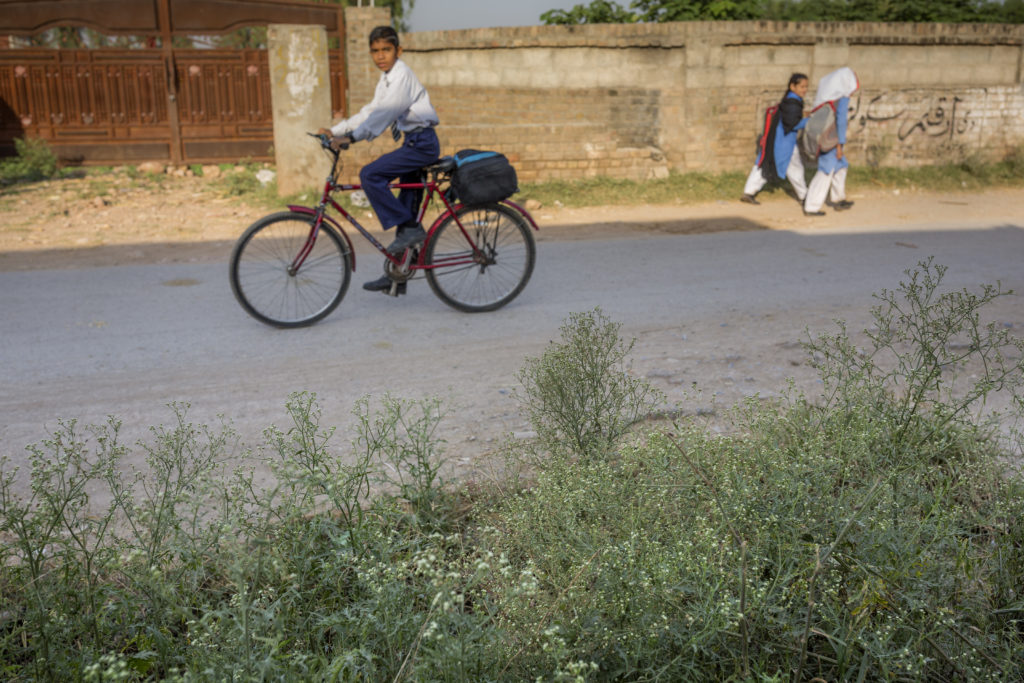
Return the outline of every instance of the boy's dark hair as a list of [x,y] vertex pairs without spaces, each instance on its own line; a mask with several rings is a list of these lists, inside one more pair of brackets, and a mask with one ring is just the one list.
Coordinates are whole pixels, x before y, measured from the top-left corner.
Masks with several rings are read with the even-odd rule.
[[395,48],[399,48],[399,38],[398,34],[393,27],[387,25],[375,27],[370,33],[369,38],[369,43],[372,47],[373,43],[379,40],[384,40],[390,42]]

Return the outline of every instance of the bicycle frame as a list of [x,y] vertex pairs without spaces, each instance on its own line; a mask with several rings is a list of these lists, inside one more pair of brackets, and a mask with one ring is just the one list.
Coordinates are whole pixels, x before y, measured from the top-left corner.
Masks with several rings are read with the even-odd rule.
[[[445,209],[431,224],[424,244],[429,243],[439,225],[451,216],[472,249],[472,255],[443,259],[430,265],[425,264],[425,249],[419,249],[416,263],[406,263],[407,253],[392,256],[381,243],[332,197],[334,191],[348,192],[360,190],[362,186],[358,184],[341,184],[334,182],[340,155],[335,151],[335,160],[325,183],[320,200],[315,207],[288,205],[290,211],[314,216],[315,220],[305,243],[289,267],[289,274],[295,275],[313,249],[323,221],[327,221],[342,234],[347,244],[353,273],[356,267],[354,249],[351,239],[340,222],[326,213],[331,206],[388,260],[397,267],[412,270],[426,270],[454,266],[486,263],[486,258],[456,214],[462,204],[452,204],[439,188],[438,173],[422,182],[404,183],[397,182],[389,185],[390,189],[422,190],[425,195],[418,208],[417,219],[421,223],[435,195],[439,197]],[[529,213],[513,201],[503,200],[502,202],[522,215],[534,230],[540,230]]]

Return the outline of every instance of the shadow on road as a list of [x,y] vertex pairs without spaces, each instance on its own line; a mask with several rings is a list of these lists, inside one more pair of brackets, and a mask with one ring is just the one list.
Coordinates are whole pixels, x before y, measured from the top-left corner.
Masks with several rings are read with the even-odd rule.
[[0,272],[13,271],[86,268],[128,265],[188,263],[211,263],[222,262],[227,265],[235,240],[220,240],[200,242],[169,242],[111,245],[69,248],[59,248],[0,252]]
[[[234,245],[233,239],[201,242],[165,242],[42,249],[0,252],[0,271],[17,271],[99,267],[127,265],[190,263],[227,263]],[[543,224],[535,235],[538,241],[567,241],[621,237],[635,237],[641,234],[671,234],[675,235],[770,230],[770,227],[741,216],[700,217],[666,220],[616,221],[582,224]],[[357,253],[370,250],[354,229],[350,234],[356,247]]]
[[742,216],[730,216],[708,217],[699,217],[664,220],[613,221],[600,223],[578,224],[543,224],[537,236],[539,241],[590,239],[600,239],[614,237],[635,237],[640,233],[684,235],[724,232],[738,232],[771,230],[770,226],[754,221]]

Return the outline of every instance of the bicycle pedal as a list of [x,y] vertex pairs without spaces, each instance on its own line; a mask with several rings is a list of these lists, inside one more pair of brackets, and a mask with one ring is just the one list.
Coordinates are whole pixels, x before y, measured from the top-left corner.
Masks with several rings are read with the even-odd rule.
[[384,290],[389,296],[396,297],[402,295],[406,293],[406,283],[402,282],[392,281],[390,289]]

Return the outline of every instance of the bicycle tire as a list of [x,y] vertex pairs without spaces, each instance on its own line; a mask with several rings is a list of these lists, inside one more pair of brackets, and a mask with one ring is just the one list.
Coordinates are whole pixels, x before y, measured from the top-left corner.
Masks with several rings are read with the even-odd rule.
[[[536,248],[531,229],[524,217],[508,206],[495,204],[459,207],[434,230],[428,239],[424,261],[427,266],[426,278],[435,295],[449,306],[463,312],[483,312],[495,310],[507,304],[520,294],[530,279],[535,264]],[[460,222],[488,262],[473,261],[473,250],[459,226]]]
[[260,219],[250,226],[237,241],[230,258],[230,282],[233,294],[244,310],[259,321],[280,328],[293,328],[311,325],[331,313],[342,300],[350,283],[352,266],[347,247],[335,228],[326,222],[322,222],[315,244],[297,273],[289,274],[289,267],[306,242],[315,220],[312,215],[294,212],[280,212]]

